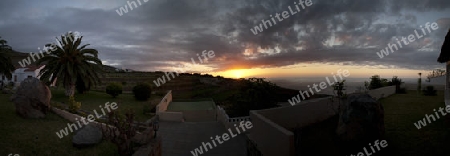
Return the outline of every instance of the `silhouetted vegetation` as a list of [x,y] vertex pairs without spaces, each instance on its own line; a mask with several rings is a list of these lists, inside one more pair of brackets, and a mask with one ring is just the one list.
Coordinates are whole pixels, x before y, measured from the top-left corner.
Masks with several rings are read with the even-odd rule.
[[401,84],[405,83],[401,80],[403,79],[398,78],[398,76],[392,76],[394,77],[390,81],[384,78],[380,78],[380,76],[379,75],[375,75],[370,78],[370,82],[367,82],[366,80],[365,84],[366,88],[370,90],[376,89],[388,86],[395,86],[396,88],[396,93],[401,94],[407,93],[406,92],[406,88],[401,88]]
[[4,74],[8,79],[11,79],[12,77],[12,72],[14,72],[15,68],[13,64],[12,63],[10,53],[12,50],[12,48],[11,47],[7,45],[7,41],[0,38],[0,74]]
[[[102,71],[102,63],[98,56],[98,51],[94,49],[86,49],[84,48],[90,44],[82,45],[81,47],[81,41],[84,36],[76,36],[76,34],[72,32],[68,32],[58,40],[60,46],[53,44],[47,44],[46,47],[50,53],[35,62],[38,64],[43,64],[47,65],[40,71],[41,78],[40,79],[47,84],[55,83],[63,85],[66,90],[66,96],[73,96],[76,88],[76,84],[85,85],[86,88],[90,88],[90,86],[100,84],[100,80],[99,77]],[[83,86],[79,88],[83,91]]]
[[276,92],[279,87],[272,83],[262,78],[250,78],[248,79],[241,79],[239,80],[242,86],[238,93],[229,98],[229,103],[231,104],[228,109],[228,113],[232,116],[249,116],[249,110],[257,110],[270,108],[277,107],[277,103]]
[[436,96],[437,94],[437,90],[434,89],[434,86],[427,86],[425,90],[422,91],[423,95],[428,96]]
[[114,98],[115,98],[121,94],[122,94],[123,91],[122,86],[121,84],[117,83],[112,83],[106,87],[106,93],[110,95]]
[[151,86],[149,84],[143,83],[141,84],[139,84],[133,88],[133,93],[136,99],[140,101],[145,101],[149,99],[151,95]]

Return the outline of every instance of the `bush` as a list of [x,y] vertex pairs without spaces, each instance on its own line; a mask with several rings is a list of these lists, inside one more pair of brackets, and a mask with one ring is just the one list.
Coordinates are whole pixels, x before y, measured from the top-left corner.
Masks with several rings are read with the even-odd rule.
[[421,91],[423,92],[423,95],[428,96],[436,96],[437,95],[436,91],[437,92],[434,88],[434,86],[427,86],[425,90]]
[[74,97],[75,96],[70,96],[69,99],[68,103],[69,111],[73,113],[76,113],[81,107],[81,102],[77,102]]
[[151,95],[151,86],[148,84],[143,83],[141,84],[136,85],[138,86],[133,87],[133,91],[132,89],[134,95],[137,100],[141,101],[145,101],[149,99]]
[[110,95],[114,98],[116,98],[120,93],[121,95],[123,91],[122,86],[121,84],[116,83],[112,83],[106,87],[106,93]]
[[398,91],[398,92],[395,93],[399,94],[406,94],[407,93],[406,88],[402,87],[404,88],[400,88]]

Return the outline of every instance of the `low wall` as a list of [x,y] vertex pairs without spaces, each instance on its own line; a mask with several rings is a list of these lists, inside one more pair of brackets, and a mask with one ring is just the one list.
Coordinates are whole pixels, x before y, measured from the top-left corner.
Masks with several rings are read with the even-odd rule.
[[326,98],[315,99],[304,101],[296,105],[289,107],[282,107],[270,109],[263,110],[259,110],[258,113],[269,119],[274,122],[283,127],[289,128],[299,128],[307,126],[313,123],[321,122],[338,113],[338,107],[339,103],[335,100],[333,103],[330,96]]
[[[422,90],[426,89],[427,86],[434,86],[435,91],[436,90],[440,90],[441,91],[445,90],[445,84],[426,84],[422,82]],[[415,90],[413,91],[417,90],[417,86],[418,86],[417,84],[407,83],[408,84],[404,84],[401,86],[406,88],[406,90]]]
[[294,139],[294,134],[290,131],[282,127],[268,119],[263,116],[256,111],[250,111],[250,117],[252,120],[253,127],[251,132],[248,136],[256,145],[258,149],[263,155],[274,156],[295,156]]
[[158,112],[157,115],[159,116],[159,120],[163,121],[178,122],[184,122],[184,120],[183,116],[184,116],[182,112]]
[[[338,113],[339,104],[343,104],[345,101],[340,102],[336,99],[332,100],[331,96],[330,97],[315,99],[305,101],[293,106],[273,108],[264,110],[252,111],[250,117],[254,126],[249,136],[255,143],[260,151],[265,155],[295,155],[295,149],[293,141],[294,134],[290,130],[294,128],[300,128],[308,126],[314,123],[318,123],[330,118]],[[369,91],[370,95],[375,98],[386,97],[395,94],[395,86],[391,86]]]
[[389,87],[384,87],[372,90],[369,90],[368,94],[377,100],[381,98],[390,96],[391,95],[395,94],[396,87],[394,86],[387,86]]
[[164,97],[165,98],[162,98],[161,102],[156,106],[156,110],[157,114],[159,112],[164,112],[166,111],[168,106],[172,100],[172,91],[170,90]]
[[185,121],[188,122],[206,122],[217,121],[216,116],[216,110],[197,110],[195,111],[180,111],[184,116]]

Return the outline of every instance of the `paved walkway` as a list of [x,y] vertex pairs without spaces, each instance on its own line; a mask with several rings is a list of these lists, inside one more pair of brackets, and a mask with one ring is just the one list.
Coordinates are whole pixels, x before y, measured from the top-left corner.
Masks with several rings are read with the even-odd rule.
[[241,134],[236,137],[230,139],[221,144],[216,141],[217,147],[214,146],[210,138],[211,137],[215,137],[217,135],[221,136],[223,134],[227,132],[227,131],[223,125],[217,122],[207,122],[191,123],[187,122],[183,123],[171,122],[160,122],[160,128],[157,134],[162,136],[162,156],[194,156],[190,151],[191,151],[202,146],[202,142],[209,142],[214,147],[211,149],[206,152],[203,148],[203,154],[199,154],[199,156],[246,156],[246,143],[244,134]]

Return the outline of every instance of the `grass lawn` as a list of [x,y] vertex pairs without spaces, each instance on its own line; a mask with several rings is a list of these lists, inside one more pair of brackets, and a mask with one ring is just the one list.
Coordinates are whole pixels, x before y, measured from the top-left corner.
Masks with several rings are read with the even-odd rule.
[[96,146],[91,148],[81,149],[74,148],[72,145],[72,133],[60,139],[55,133],[68,125],[68,121],[52,113],[48,113],[45,119],[24,119],[15,114],[15,107],[13,103],[9,101],[10,95],[0,94],[0,147],[0,155],[17,154],[22,156],[31,155],[65,155],[69,156],[76,155],[118,155],[115,145],[105,141]]
[[[103,92],[95,91],[90,91],[84,94],[75,94],[75,99],[77,102],[81,102],[81,109],[92,112],[95,110],[99,113],[101,112],[100,104],[103,108],[106,102],[111,102],[109,103],[116,102],[118,105],[118,110],[123,112],[129,109],[133,110],[136,116],[136,120],[143,122],[151,118],[152,115],[142,113],[144,109],[150,109],[157,105],[160,101],[162,97],[157,95],[151,95],[151,98],[147,101],[139,101],[135,100],[134,95],[126,93],[122,94],[115,98]],[[68,97],[66,97],[64,93],[64,89],[60,88],[52,88],[52,101],[68,103]],[[103,110],[107,111],[106,109]]]
[[[397,94],[380,100],[385,109],[385,121],[386,139],[388,143],[387,148],[383,149],[383,155],[400,155],[423,156],[433,155],[434,156],[445,156],[449,155],[446,150],[447,146],[450,145],[450,115],[442,116],[434,121],[418,130],[414,124],[425,117],[426,114],[434,114],[433,109],[445,108],[443,91],[438,91],[438,96],[426,96],[420,95],[415,91],[408,91],[408,94]],[[300,142],[296,143],[301,147],[297,151],[301,152],[308,155],[338,155],[339,151],[336,138],[335,132],[337,125],[338,117],[336,116],[323,122],[312,125],[302,129],[300,136]]]
[[418,130],[414,124],[425,117],[425,114],[434,114],[433,108],[437,110],[441,107],[445,108],[443,91],[438,91],[438,96],[428,96],[418,95],[416,91],[409,91],[408,94],[402,94],[394,95],[388,98],[381,100],[385,110],[385,120],[386,136],[393,155],[449,155],[446,149],[450,143],[450,114],[443,117],[440,113],[441,118],[433,121],[425,127]]

